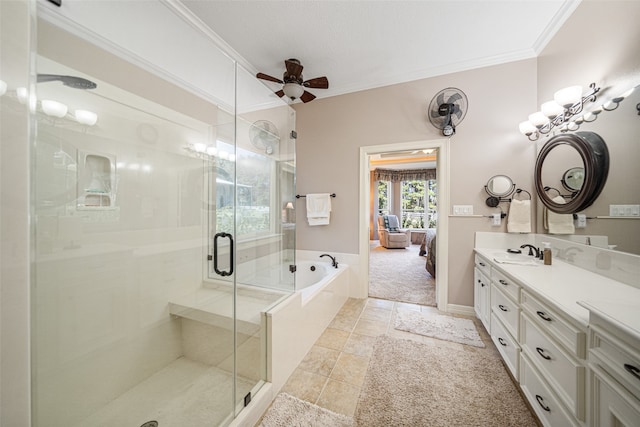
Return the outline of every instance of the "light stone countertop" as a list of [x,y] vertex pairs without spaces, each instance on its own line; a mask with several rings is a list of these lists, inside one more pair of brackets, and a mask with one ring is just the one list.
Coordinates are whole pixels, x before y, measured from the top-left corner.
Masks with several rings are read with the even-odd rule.
[[532,266],[512,264],[500,264],[493,259],[506,254],[506,249],[497,249],[475,248],[476,253],[490,261],[494,267],[510,276],[523,284],[525,289],[542,298],[548,303],[565,313],[575,320],[576,324],[586,329],[589,322],[589,310],[594,310],[614,324],[629,332],[635,337],[640,339],[640,289],[633,287],[575,266],[560,260],[554,259],[552,266],[546,266],[540,261],[538,265]]

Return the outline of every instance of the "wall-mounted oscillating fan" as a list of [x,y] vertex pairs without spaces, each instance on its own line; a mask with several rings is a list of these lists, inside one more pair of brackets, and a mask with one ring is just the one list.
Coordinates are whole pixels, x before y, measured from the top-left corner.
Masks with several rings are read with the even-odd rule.
[[252,145],[261,150],[264,150],[266,154],[272,154],[274,151],[274,147],[278,144],[280,140],[277,127],[272,122],[265,120],[258,120],[251,125],[249,129],[249,138]]
[[465,117],[468,105],[468,100],[466,95],[459,89],[450,87],[442,90],[435,95],[431,101],[428,110],[429,119],[433,126],[441,130],[444,136],[450,136],[454,134],[456,127]]

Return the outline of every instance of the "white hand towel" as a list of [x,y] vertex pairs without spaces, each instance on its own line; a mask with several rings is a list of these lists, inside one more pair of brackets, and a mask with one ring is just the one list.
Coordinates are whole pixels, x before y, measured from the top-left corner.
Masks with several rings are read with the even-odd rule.
[[319,194],[307,194],[306,199],[307,219],[310,226],[323,225],[328,225],[330,221],[331,203],[330,194],[326,193],[321,193]]
[[512,199],[507,222],[507,231],[510,233],[531,233],[531,200],[522,200]]
[[[546,215],[543,219],[546,228],[550,234],[575,234],[575,227],[573,221],[573,215],[569,214],[559,214],[551,211],[545,208]],[[566,203],[565,199],[561,196],[557,196],[552,199],[555,203],[562,204]]]

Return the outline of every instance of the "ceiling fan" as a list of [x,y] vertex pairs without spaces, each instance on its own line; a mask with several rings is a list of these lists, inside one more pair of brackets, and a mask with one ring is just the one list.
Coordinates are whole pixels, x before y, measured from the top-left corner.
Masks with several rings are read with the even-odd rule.
[[330,86],[327,77],[319,77],[304,81],[302,74],[303,67],[298,59],[286,59],[285,64],[286,70],[283,75],[283,79],[279,79],[260,72],[256,76],[257,78],[277,83],[283,84],[283,88],[274,93],[280,97],[286,96],[292,100],[299,99],[305,103],[311,101],[317,97],[304,89],[308,88],[321,89],[326,89]]

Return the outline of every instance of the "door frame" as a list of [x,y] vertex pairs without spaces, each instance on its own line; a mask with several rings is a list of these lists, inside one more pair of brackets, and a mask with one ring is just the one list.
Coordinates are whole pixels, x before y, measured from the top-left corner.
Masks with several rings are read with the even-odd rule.
[[388,152],[431,149],[438,149],[436,170],[438,185],[438,218],[436,226],[436,233],[438,237],[436,248],[436,303],[439,310],[446,312],[448,304],[448,217],[450,194],[450,178],[449,139],[438,139],[434,140],[423,140],[408,142],[360,147],[360,153],[359,157],[360,165],[359,214],[359,262],[364,288],[368,297],[369,281],[369,234],[370,203],[371,199],[370,190],[370,183],[369,156]]

